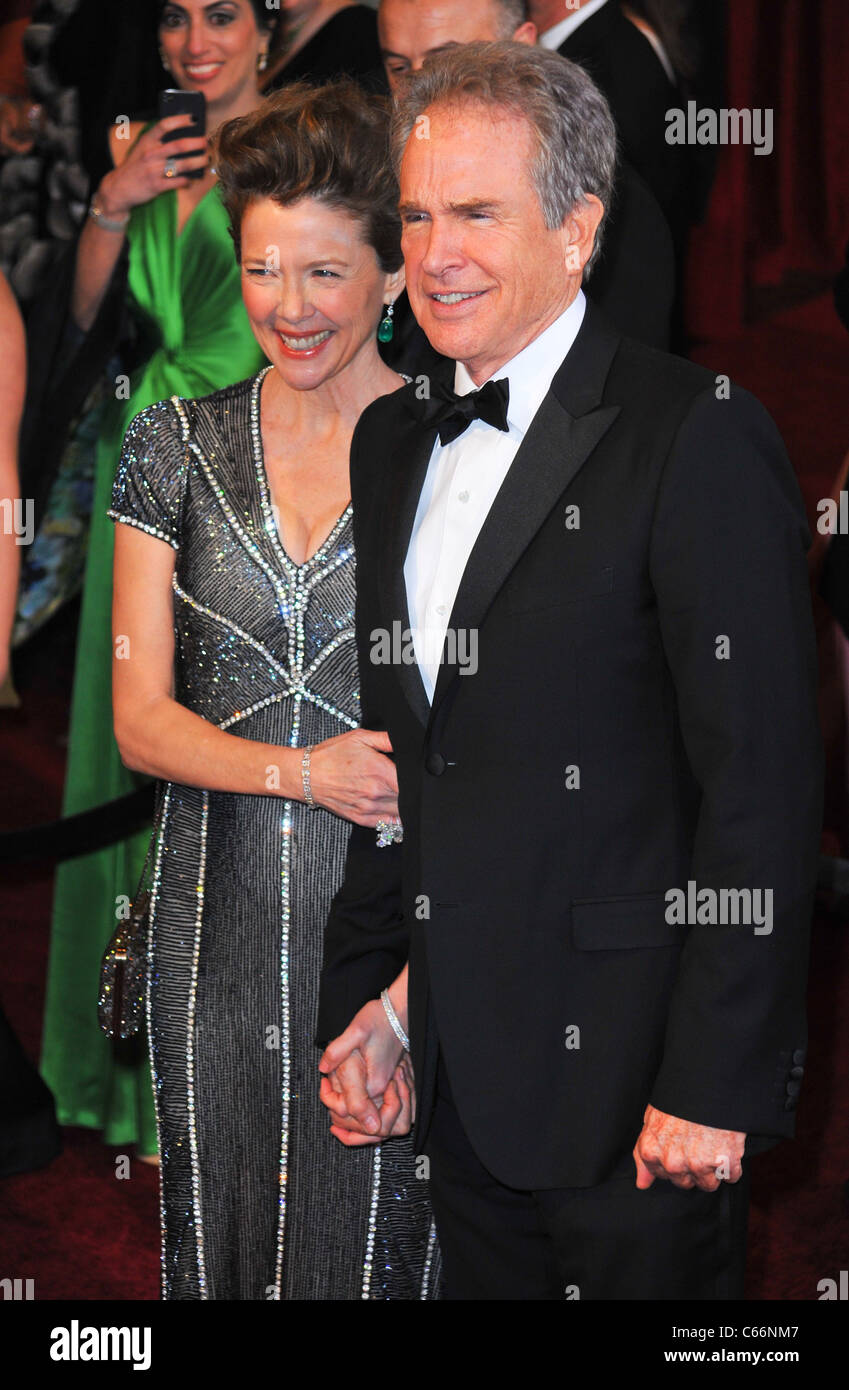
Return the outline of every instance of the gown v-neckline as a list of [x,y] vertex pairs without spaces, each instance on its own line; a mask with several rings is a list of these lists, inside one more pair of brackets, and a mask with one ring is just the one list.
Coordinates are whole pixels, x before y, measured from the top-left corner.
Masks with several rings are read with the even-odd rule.
[[261,429],[261,390],[263,381],[274,364],[270,364],[258,373],[252,388],[251,411],[251,431],[254,459],[259,489],[261,506],[265,528],[285,567],[299,573],[312,566],[317,559],[323,559],[351,514],[353,505],[349,502],[334,522],[326,536],[315,550],[303,562],[297,563],[285,548],[275,516],[271,496],[271,486],[266,466]]
[[178,246],[182,243],[186,233],[195,216],[211,194],[218,186],[217,179],[192,208],[181,229],[178,230],[179,218],[178,190],[172,190],[173,226],[175,242]]

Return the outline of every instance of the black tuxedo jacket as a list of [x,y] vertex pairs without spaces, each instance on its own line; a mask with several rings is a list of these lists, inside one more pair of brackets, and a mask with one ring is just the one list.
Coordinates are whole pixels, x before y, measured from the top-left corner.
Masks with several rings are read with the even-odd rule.
[[600,254],[584,285],[585,292],[620,333],[653,347],[667,350],[670,345],[671,322],[676,280],[675,250],[669,225],[648,185],[627,161],[619,161],[612,200],[605,223]]
[[[415,663],[380,664],[380,634],[409,628],[402,564],[435,436],[413,417],[416,382],[368,407],[354,432],[351,469],[357,563],[357,622],[364,726],[389,730],[398,768],[404,846],[378,849],[373,830],[353,827],[345,878],[328,918],[318,1034],[323,1042],[341,1033],[358,1009],[410,963],[410,1032],[419,1103],[416,1134],[421,1143],[430,1118],[438,1043],[462,1122],[480,1159],[501,1182],[523,1189],[588,1185],[601,1181],[635,1144],[647,1103],[685,1119],[760,1136],[791,1135],[805,1045],[804,991],[822,800],[821,746],[815,707],[815,655],[805,554],[809,538],[796,481],[772,419],[745,390],[725,393],[708,371],[620,337],[589,302],[580,332],[523,440],[469,558],[449,626],[478,634],[477,670],[444,659],[430,708]],[[699,888],[772,890],[772,932],[752,926],[670,922],[666,893],[693,880]]]
[[625,155],[650,187],[671,226],[676,246],[689,215],[688,148],[666,143],[666,113],[669,108],[682,106],[682,93],[670,82],[648,40],[622,12],[617,0],[610,0],[575,29],[557,50],[565,57],[582,66],[608,99]]

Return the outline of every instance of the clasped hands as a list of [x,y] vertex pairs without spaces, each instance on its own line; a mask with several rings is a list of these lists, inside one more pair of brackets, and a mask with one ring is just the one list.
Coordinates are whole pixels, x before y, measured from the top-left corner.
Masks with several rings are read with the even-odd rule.
[[413,1076],[409,1057],[392,1029],[381,1001],[373,999],[363,1007],[343,1034],[330,1043],[319,1061],[321,1100],[331,1113],[331,1133],[342,1143],[349,1147],[380,1143],[384,1138],[409,1133],[415,1116],[415,1102]]
[[[385,1138],[408,1133],[415,1118],[414,1081],[409,1056],[402,1048],[388,1020],[380,1000],[372,1000],[361,1009],[347,1029],[327,1047],[320,1060],[320,1098],[331,1113],[331,1133],[342,1143],[350,1147],[379,1143]],[[716,1129],[672,1116],[650,1105],[645,1109],[643,1126],[633,1150],[637,1189],[648,1189],[659,1177],[682,1189],[697,1187],[705,1191],[715,1191],[723,1180],[732,1183],[739,1181],[746,1133]]]

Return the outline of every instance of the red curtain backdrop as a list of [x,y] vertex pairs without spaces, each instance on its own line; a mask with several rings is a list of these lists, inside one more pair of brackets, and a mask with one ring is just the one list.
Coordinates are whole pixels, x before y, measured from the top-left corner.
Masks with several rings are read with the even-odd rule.
[[24,34],[30,22],[34,0],[0,0],[0,101],[4,96],[27,97],[27,86],[22,42]]
[[726,105],[730,108],[773,108],[773,153],[759,156],[747,145],[720,147],[717,174],[706,219],[693,233],[687,283],[687,324],[695,337],[723,337],[742,327],[748,319],[752,290],[779,284],[789,271],[828,276],[840,269],[849,232],[849,11],[847,0],[734,0],[728,5]]

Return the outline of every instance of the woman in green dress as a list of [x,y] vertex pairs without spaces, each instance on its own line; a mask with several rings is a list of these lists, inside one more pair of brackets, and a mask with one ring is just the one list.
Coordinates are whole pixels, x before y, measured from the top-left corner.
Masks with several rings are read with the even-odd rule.
[[[123,437],[131,419],[146,406],[170,396],[199,397],[254,374],[265,360],[250,329],[241,298],[240,276],[205,137],[182,138],[163,145],[164,134],[187,123],[178,115],[151,126],[126,129],[121,117],[109,137],[115,166],[97,188],[79,246],[72,302],[73,319],[84,333],[93,326],[127,240],[129,307],[146,347],[142,363],[128,376],[119,376],[102,417],[97,453],[92,516],[77,647],[63,814],[72,815],[132,791],[141,781],[123,766],[111,727],[111,628],[113,529],[107,513]],[[134,892],[150,835],[147,829],[104,850],[64,862],[56,874],[41,1070],[56,1099],[59,1123],[101,1129],[108,1144],[136,1144],[139,1155],[156,1155],[156,1125],[149,1068],[141,1048],[121,1057],[98,1028],[97,1009],[99,962],[122,896]],[[225,121],[252,111],[261,101],[259,88],[275,17],[260,0],[183,0],[162,5],[159,30],[162,58],[175,87],[205,92],[210,135]]]

